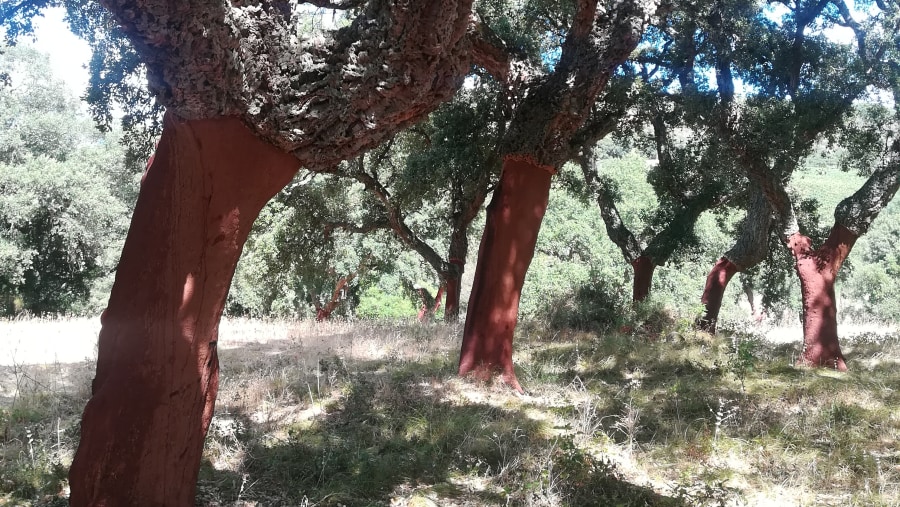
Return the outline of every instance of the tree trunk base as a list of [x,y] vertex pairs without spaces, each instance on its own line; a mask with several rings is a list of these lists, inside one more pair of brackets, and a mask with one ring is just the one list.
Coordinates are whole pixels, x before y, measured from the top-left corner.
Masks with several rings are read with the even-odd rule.
[[291,180],[299,165],[295,158],[258,139],[237,119],[182,121],[167,113],[162,137],[152,162],[145,174],[107,308],[103,313],[96,375],[81,424],[81,440],[69,473],[72,506],[105,505],[192,505],[205,435],[212,417],[218,382],[217,338],[219,321],[236,264],[252,224],[265,202]]
[[858,236],[841,225],[835,225],[825,243],[817,250],[812,250],[810,238],[798,233],[788,238],[788,247],[795,257],[795,268],[801,283],[803,314],[804,347],[797,365],[832,368],[844,372],[847,368],[838,337],[835,281],[838,271],[852,248]]
[[704,315],[698,319],[696,324],[699,329],[714,335],[717,329],[717,321],[725,291],[729,282],[736,273],[741,270],[726,257],[722,257],[716,263],[707,278],[701,301],[705,308]]
[[541,222],[547,207],[552,174],[550,170],[530,160],[517,157],[506,157],[499,184],[488,207],[485,227],[480,247],[472,292],[470,297],[459,364],[459,376],[471,375],[487,381],[499,373],[503,382],[519,392],[523,391],[516,377],[512,361],[513,341],[520,296],[526,273],[532,259]]
[[456,323],[459,319],[461,288],[461,281],[460,277],[449,277],[446,281],[446,296],[444,316],[444,323]]
[[651,291],[653,275],[656,267],[650,258],[642,255],[636,259],[631,263],[634,272],[633,289],[633,302],[636,303],[643,301],[648,297]]

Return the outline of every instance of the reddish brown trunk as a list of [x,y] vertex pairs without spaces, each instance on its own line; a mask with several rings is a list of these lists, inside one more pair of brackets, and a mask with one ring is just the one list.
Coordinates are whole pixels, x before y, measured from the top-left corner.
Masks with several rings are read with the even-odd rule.
[[503,381],[518,391],[522,389],[516,377],[512,361],[512,346],[520,296],[527,270],[533,256],[539,230],[548,202],[552,168],[542,166],[531,160],[517,157],[506,157],[500,180],[487,211],[486,223],[481,243],[471,296],[469,302],[459,366],[459,375],[473,374],[478,378],[489,379],[496,373],[501,374]]
[[839,343],[836,318],[837,310],[834,284],[838,271],[849,254],[858,236],[842,225],[835,225],[825,243],[818,250],[812,250],[810,238],[798,233],[788,238],[788,246],[794,256],[796,270],[801,283],[803,314],[804,348],[798,364],[813,366],[826,366],[842,371],[847,369]]
[[701,302],[705,307],[705,313],[699,320],[697,324],[699,328],[707,332],[714,334],[716,333],[717,321],[725,291],[729,282],[736,273],[739,272],[739,268],[725,257],[721,257],[712,269],[707,278]]
[[444,321],[448,323],[456,323],[459,319],[459,306],[461,291],[461,281],[459,277],[449,277],[446,281],[446,299],[445,306]]
[[438,290],[435,298],[434,305],[431,312],[433,314],[437,313],[440,309],[445,288],[443,284]]
[[634,271],[633,290],[633,302],[637,303],[646,299],[649,295],[651,291],[653,275],[656,267],[650,258],[644,256],[640,256],[631,263]]
[[433,314],[432,308],[434,307],[436,299],[432,297],[429,291],[423,287],[419,287],[416,291],[418,294],[421,301],[420,309],[417,314],[417,319],[420,323],[430,319]]
[[346,285],[355,278],[356,273],[343,277],[338,281],[333,291],[330,299],[324,306],[320,305],[319,301],[316,299],[313,300],[316,311],[316,322],[322,322],[329,319],[331,315],[337,307],[341,300],[341,292]]
[[163,134],[151,166],[146,171],[108,305],[103,315],[96,375],[81,424],[81,440],[69,474],[72,505],[192,505],[205,434],[212,416],[218,381],[217,340],[218,324],[234,270],[252,223],[267,200],[288,182],[298,167],[297,159],[258,139],[237,119],[181,121],[167,114]]

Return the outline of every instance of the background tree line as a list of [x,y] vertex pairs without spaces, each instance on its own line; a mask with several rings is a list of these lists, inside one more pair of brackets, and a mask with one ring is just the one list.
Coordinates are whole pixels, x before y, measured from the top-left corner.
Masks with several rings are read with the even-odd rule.
[[[77,102],[51,74],[45,57],[23,46],[6,49],[1,59],[13,82],[0,90],[3,105],[3,229],[2,286],[5,314],[97,314],[105,304],[119,247],[127,229],[127,210],[135,200],[141,165],[125,165],[125,148],[118,133],[98,134]],[[259,317],[314,318],[317,304],[329,302],[340,279],[354,276],[338,293],[336,314],[348,317],[411,318],[424,303],[415,285],[435,296],[443,281],[428,262],[392,234],[383,206],[360,182],[346,176],[301,175],[265,208],[245,249],[229,298],[229,314]],[[554,185],[548,213],[522,299],[522,316],[581,326],[612,326],[629,301],[631,278],[615,246],[605,233],[602,218],[577,167],[571,166]],[[493,147],[484,145],[489,122],[491,91],[481,83],[438,110],[429,121],[399,136],[377,168],[414,231],[437,251],[447,252],[451,229],[453,185],[479,185],[468,192],[489,192],[498,170],[483,170]],[[844,315],[890,321],[900,318],[896,299],[900,258],[893,247],[899,235],[896,204],[892,204],[857,246],[840,283]],[[705,269],[726,249],[741,217],[741,210],[725,207],[701,216],[690,240],[654,280],[654,300],[683,313],[697,311]],[[615,195],[623,221],[632,231],[652,233],[662,190],[652,184],[657,168],[655,148],[623,138],[608,138],[597,148],[596,169]],[[827,216],[848,189],[859,186],[863,178],[840,169],[855,159],[852,149],[837,143],[820,142],[794,178],[811,229],[827,228]],[[726,318],[744,318],[734,303],[752,296],[773,319],[799,310],[796,282],[778,247],[770,249],[775,257],[740,275],[740,283],[730,289],[724,305]],[[871,105],[859,104],[853,120],[870,126]],[[469,244],[477,243],[480,218],[466,231]],[[463,310],[471,281],[463,282]],[[432,183],[444,173],[443,185]],[[466,273],[475,269],[471,258]]]

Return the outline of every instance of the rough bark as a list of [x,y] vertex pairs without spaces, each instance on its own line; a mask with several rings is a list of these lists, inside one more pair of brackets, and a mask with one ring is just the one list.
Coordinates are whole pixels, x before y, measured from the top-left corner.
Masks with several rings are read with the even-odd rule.
[[212,415],[218,382],[217,341],[218,324],[233,273],[251,225],[265,203],[289,181],[300,165],[294,157],[260,140],[237,119],[182,121],[169,114],[165,120],[163,135],[151,166],[146,171],[108,305],[103,315],[96,375],[82,421],[80,443],[70,471],[71,505],[192,505],[204,438]]
[[558,168],[573,156],[571,142],[590,115],[592,107],[615,69],[625,61],[637,45],[649,18],[661,11],[664,2],[654,1],[641,2],[625,0],[608,9],[600,8],[596,0],[578,0],[574,20],[562,45],[560,58],[553,72],[546,76],[536,76],[525,87],[528,93],[517,108],[506,133],[503,150],[504,154],[528,156],[541,165]]
[[262,138],[295,155],[307,169],[324,169],[354,157],[422,117],[454,93],[469,70],[472,54],[469,35],[471,0],[393,2],[388,0],[369,0],[349,26],[329,33],[297,35],[298,13],[282,10],[277,2],[174,2],[159,0],[101,0],[122,26],[146,64],[149,86],[160,102],[186,119],[238,116]]
[[473,286],[469,301],[459,366],[459,375],[471,374],[486,381],[498,372],[504,382],[518,391],[522,391],[512,364],[513,335],[517,319],[519,299],[527,270],[532,258],[540,224],[547,207],[552,173],[547,168],[526,159],[511,157],[505,159],[500,180],[487,211],[487,219],[481,243]]
[[714,266],[707,278],[701,301],[705,308],[704,315],[696,322],[699,328],[710,333],[716,333],[718,317],[726,288],[733,275],[756,266],[766,258],[768,253],[768,237],[772,223],[772,209],[766,196],[758,185],[751,183],[747,212],[739,230],[735,244]]

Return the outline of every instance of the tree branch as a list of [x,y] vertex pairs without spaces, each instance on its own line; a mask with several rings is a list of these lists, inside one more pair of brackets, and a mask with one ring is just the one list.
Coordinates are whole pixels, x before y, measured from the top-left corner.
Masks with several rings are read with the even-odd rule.
[[[100,0],[119,22],[146,64],[149,88],[167,108],[187,120],[235,115],[252,128],[261,138],[295,155],[306,169],[324,168],[353,158],[421,118],[453,95],[470,69],[471,53],[466,35],[469,26],[472,0],[411,0],[404,2],[369,0],[350,25],[329,33],[297,37],[293,20],[274,4],[259,1],[246,6],[223,2],[173,2],[166,0]],[[350,6],[357,0],[333,0],[318,3]]]
[[476,22],[469,31],[468,35],[471,45],[473,63],[483,68],[495,79],[500,82],[507,82],[510,71],[511,57],[502,39],[493,32],[488,25],[482,22]]
[[339,10],[347,10],[363,6],[367,0],[305,0],[299,3],[313,5],[320,8],[325,8]]
[[841,224],[858,236],[865,234],[876,217],[893,198],[900,187],[900,141],[895,141],[891,149],[891,156],[889,161],[874,172],[861,187],[852,195],[842,200],[836,208],[834,214],[836,223]]
[[595,173],[595,159],[592,148],[586,148],[575,158],[581,167],[587,185],[600,208],[601,214],[604,221],[609,238],[618,246],[626,261],[630,264],[642,255],[644,249],[622,220],[616,206],[615,201]]
[[358,234],[366,234],[377,230],[386,229],[390,229],[391,225],[385,217],[362,224],[355,224],[353,223],[340,221],[336,222],[328,222],[324,224],[324,232],[326,237],[332,234],[336,230],[341,230],[349,233]]

